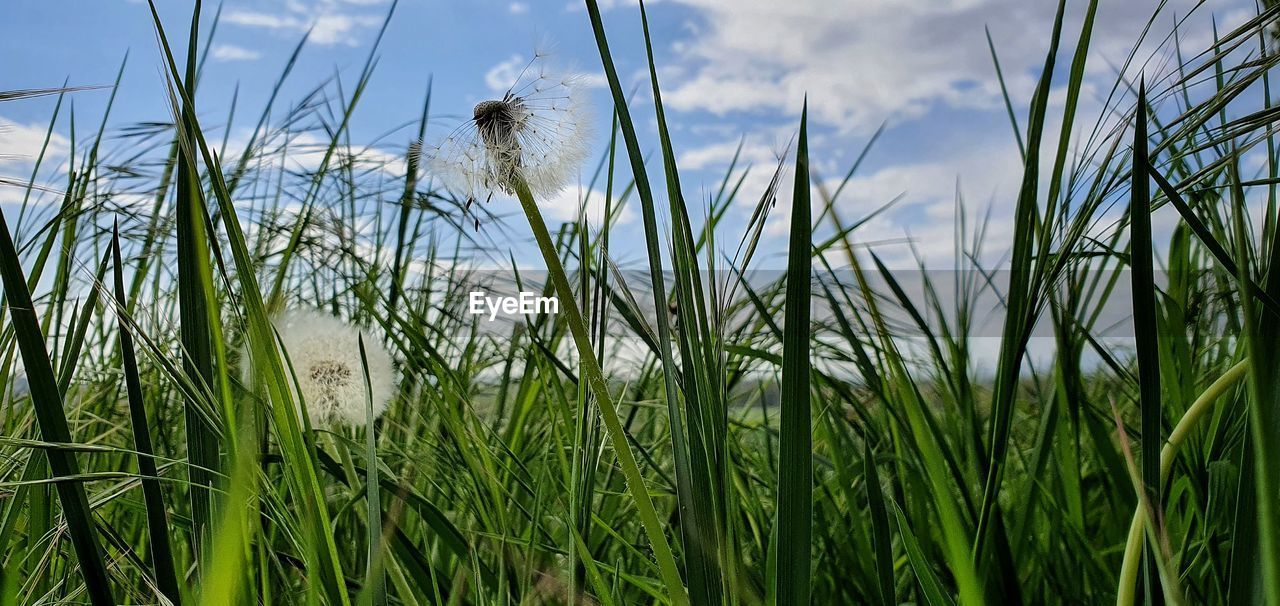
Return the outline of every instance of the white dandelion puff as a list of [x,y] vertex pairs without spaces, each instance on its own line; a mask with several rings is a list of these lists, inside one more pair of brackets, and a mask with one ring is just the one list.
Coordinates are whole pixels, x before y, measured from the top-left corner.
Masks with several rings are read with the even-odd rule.
[[501,98],[479,102],[474,108],[472,117],[436,144],[423,149],[428,168],[456,195],[464,196],[469,204],[478,199],[488,200],[496,192],[514,195],[516,179],[522,180],[535,197],[544,198],[558,193],[569,183],[588,154],[589,118],[579,75],[556,76],[549,73],[539,57],[535,55]]
[[366,424],[366,383],[359,345],[362,333],[368,370],[368,384],[371,388],[373,417],[377,419],[387,407],[395,392],[396,376],[391,355],[369,332],[350,325],[332,316],[314,310],[291,310],[272,319],[297,381],[295,395],[301,396],[313,427],[341,425],[361,426]]

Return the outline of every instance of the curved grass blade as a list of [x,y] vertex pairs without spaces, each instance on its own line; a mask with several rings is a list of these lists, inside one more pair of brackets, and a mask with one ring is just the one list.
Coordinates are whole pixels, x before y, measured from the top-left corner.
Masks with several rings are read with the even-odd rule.
[[[61,355],[62,363],[58,377],[58,383],[59,393],[65,397],[75,372],[81,359],[81,352],[92,320],[94,316],[93,311],[97,306],[100,291],[96,288],[92,288],[86,296],[82,310],[75,322],[75,328]],[[95,275],[95,284],[101,284],[110,258],[110,251],[106,251]]]
[[1007,115],[1009,119],[1021,158],[1025,161],[1026,151],[1021,129],[1018,123],[1017,116],[1010,97],[997,52],[990,31],[990,26],[985,26],[984,30],[996,77],[999,84]]
[[931,606],[955,606],[954,602],[945,592],[941,583],[930,566],[929,560],[924,554],[915,535],[911,530],[907,520],[896,501],[890,500],[889,504],[892,509],[898,526],[901,539],[909,561],[922,591],[925,603]]

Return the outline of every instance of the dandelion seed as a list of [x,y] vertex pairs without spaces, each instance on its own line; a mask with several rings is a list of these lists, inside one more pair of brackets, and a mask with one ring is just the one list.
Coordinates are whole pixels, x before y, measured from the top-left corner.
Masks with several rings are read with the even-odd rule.
[[368,371],[368,382],[372,393],[373,417],[378,418],[386,408],[395,391],[396,375],[390,353],[368,333],[326,314],[310,310],[293,310],[277,316],[273,321],[297,380],[295,396],[300,394],[313,427],[340,425],[362,426],[367,422],[365,376],[359,346],[362,332]]
[[545,197],[556,194],[567,185],[588,153],[589,122],[578,76],[550,76],[536,55],[500,99],[483,101],[473,108],[473,117],[437,144],[422,150],[432,171],[455,194],[466,197],[467,208],[476,199],[488,200],[496,192],[514,195],[516,181],[521,179],[535,197]]

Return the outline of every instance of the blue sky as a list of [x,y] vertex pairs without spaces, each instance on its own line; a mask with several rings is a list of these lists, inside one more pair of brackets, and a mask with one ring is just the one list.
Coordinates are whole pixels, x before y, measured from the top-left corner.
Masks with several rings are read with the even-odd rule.
[[[660,0],[648,5],[659,71],[687,196],[695,206],[716,188],[740,139],[746,160],[756,165],[743,190],[747,200],[759,195],[774,161],[796,131],[802,98],[809,96],[814,164],[819,178],[839,179],[881,123],[887,129],[838,205],[846,220],[857,219],[900,194],[903,201],[857,233],[857,239],[874,243],[911,237],[932,263],[950,260],[957,181],[975,214],[990,205],[993,224],[988,248],[1003,248],[1020,166],[1014,140],[997,86],[983,28],[990,28],[1021,121],[1045,52],[1055,4],[1042,0]],[[350,129],[355,142],[372,142],[398,154],[409,139],[430,77],[434,81],[433,125],[455,124],[476,102],[494,94],[504,73],[550,43],[554,63],[599,78],[600,64],[585,11],[572,0],[401,0],[378,53],[380,62]],[[198,95],[204,123],[221,124],[238,85],[241,127],[250,127],[292,48],[309,27],[313,35],[281,97],[296,100],[322,80],[337,74],[349,92],[390,4],[388,0],[226,0]],[[0,90],[111,83],[127,51],[129,58],[112,121],[117,126],[168,118],[161,68],[147,5],[129,0],[15,0],[0,23]],[[1090,126],[1125,57],[1154,10],[1156,2],[1102,0],[1081,114]],[[601,0],[611,45],[626,83],[641,90],[632,109],[649,149],[656,151],[638,11],[633,0]],[[0,105],[0,175],[24,175],[53,108],[52,98]],[[1199,50],[1209,42],[1211,16],[1224,28],[1244,20],[1253,9],[1240,1],[1214,1],[1199,9],[1184,31],[1183,47]],[[75,108],[82,131],[94,129],[108,94],[98,91],[75,94]],[[162,1],[162,14],[173,38],[183,38],[190,10],[187,2]],[[1154,27],[1156,43],[1195,3],[1178,0],[1169,3]],[[597,151],[607,143],[608,91],[595,87]],[[787,194],[767,233],[775,254],[785,233]],[[553,219],[569,219],[577,188],[545,206]],[[1069,4],[1064,45],[1073,45],[1084,3]],[[877,249],[893,263],[909,262],[906,246],[886,243]],[[1152,43],[1138,55],[1156,57],[1147,71],[1156,72],[1170,50]],[[639,220],[633,214],[618,242],[637,243]],[[744,204],[729,220],[730,238],[750,211]],[[780,257],[765,255],[762,264],[780,267]],[[206,27],[218,5],[206,2]]]

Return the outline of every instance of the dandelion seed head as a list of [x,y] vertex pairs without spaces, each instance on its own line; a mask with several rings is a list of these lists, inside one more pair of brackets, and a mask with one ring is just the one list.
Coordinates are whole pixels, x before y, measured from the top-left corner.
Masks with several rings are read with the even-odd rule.
[[552,76],[541,62],[542,56],[538,54],[524,69],[514,85],[500,98],[483,101],[474,106],[472,118],[434,145],[423,148],[427,166],[455,194],[471,200],[487,200],[494,192],[514,195],[516,179],[523,180],[535,198],[555,195],[570,182],[588,153],[589,117],[578,76]]
[[329,315],[314,310],[291,310],[272,319],[297,381],[295,395],[301,396],[313,428],[339,425],[362,426],[367,422],[365,376],[360,351],[360,341],[362,333],[368,370],[368,382],[372,393],[373,417],[377,419],[387,407],[395,392],[396,375],[390,353],[369,333]]

